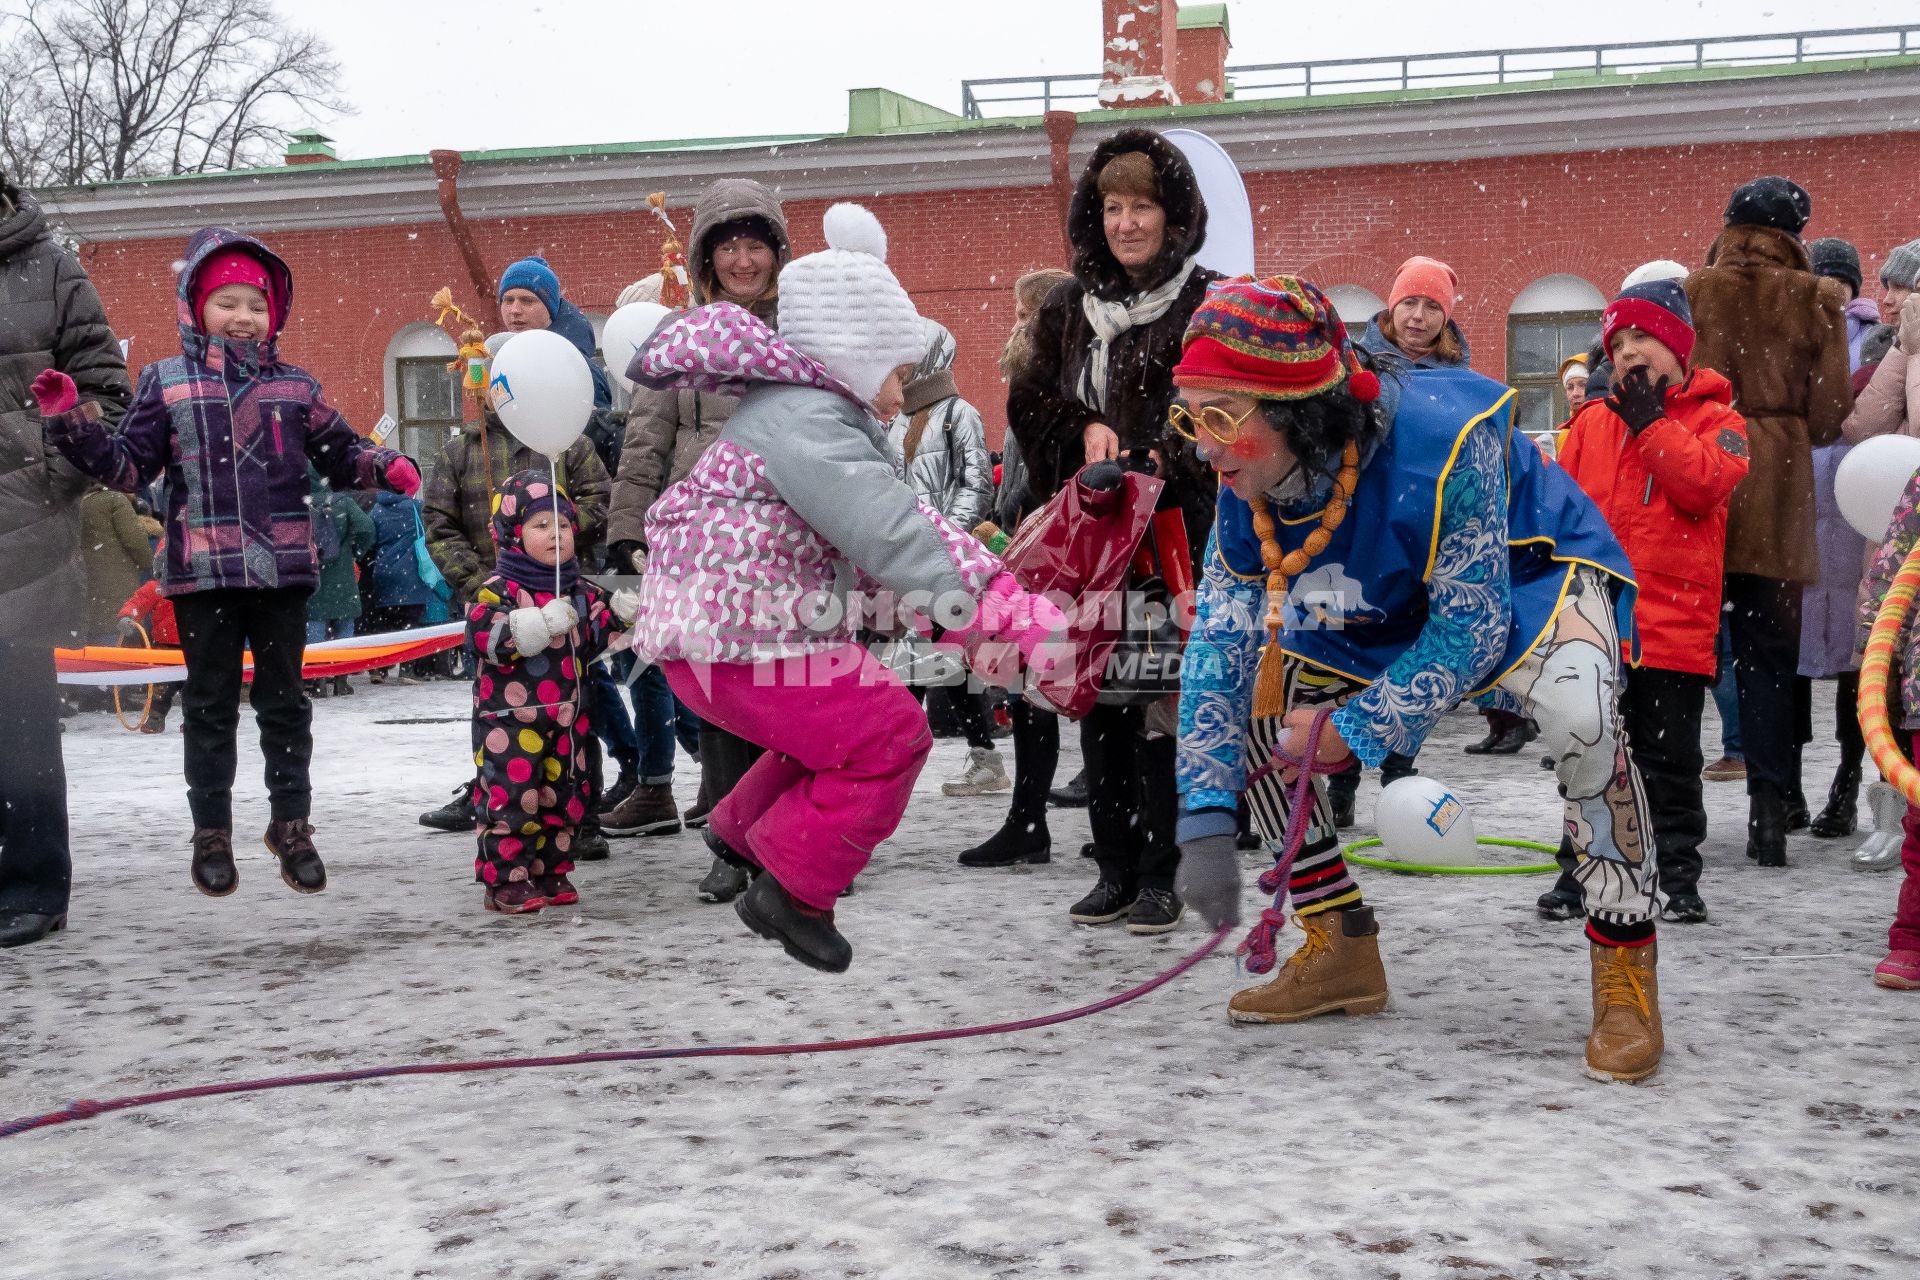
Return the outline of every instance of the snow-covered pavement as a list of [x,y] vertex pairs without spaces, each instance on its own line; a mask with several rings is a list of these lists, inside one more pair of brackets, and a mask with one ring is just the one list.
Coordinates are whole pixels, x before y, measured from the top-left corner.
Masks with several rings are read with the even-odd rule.
[[[1395,1004],[1379,1018],[1236,1030],[1222,1011],[1237,978],[1224,955],[1147,999],[1093,1019],[1022,1036],[820,1057],[707,1060],[410,1080],[169,1105],[0,1141],[0,1277],[340,1276],[1091,1277],[1914,1277],[1920,1266],[1920,998],[1872,987],[1899,877],[1848,870],[1853,841],[1791,840],[1792,869],[1763,874],[1744,859],[1741,788],[1709,784],[1708,925],[1664,928],[1661,961],[1668,1057],[1647,1086],[1600,1086],[1580,1073],[1588,1010],[1586,953],[1575,926],[1540,922],[1531,907],[1546,878],[1436,879],[1357,871],[1378,911]],[[856,963],[839,978],[802,969],[691,891],[707,860],[696,835],[616,843],[614,860],[581,868],[582,904],[517,921],[481,912],[469,840],[414,825],[460,779],[468,735],[463,685],[370,689],[318,704],[315,820],[333,884],[317,899],[289,893],[252,836],[267,820],[249,723],[242,736],[240,891],[216,902],[189,887],[179,734],[141,738],[94,714],[68,725],[77,870],[71,933],[0,957],[0,1119],[94,1098],[216,1080],[370,1064],[705,1043],[808,1041],[992,1021],[1076,1005],[1135,985],[1203,941],[1197,920],[1160,940],[1069,926],[1064,909],[1091,881],[1084,813],[1055,814],[1050,866],[963,873],[952,856],[999,823],[1006,798],[943,799],[963,748],[940,742],[908,819],[840,910]],[[1460,754],[1481,721],[1451,717],[1420,763],[1470,796],[1481,833],[1552,838],[1558,802],[1534,755],[1487,762]],[[1806,780],[1817,805],[1832,766],[1825,685]],[[696,768],[682,760],[679,790],[690,801]]]

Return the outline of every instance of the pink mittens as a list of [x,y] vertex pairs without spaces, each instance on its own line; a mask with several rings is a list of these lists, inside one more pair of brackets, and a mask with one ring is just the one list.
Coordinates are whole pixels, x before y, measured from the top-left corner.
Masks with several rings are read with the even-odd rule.
[[946,631],[941,643],[962,646],[979,675],[991,679],[981,668],[976,651],[986,643],[1010,644],[1018,651],[1021,667],[1044,672],[1055,656],[1042,650],[1067,635],[1068,619],[1062,610],[1044,597],[1022,589],[1011,573],[1002,572],[991,580],[979,600],[977,613],[970,625]]
[[403,496],[412,497],[417,495],[421,486],[421,477],[419,471],[409,459],[401,457],[390,463],[385,473],[386,479],[391,488]]
[[35,377],[29,386],[38,403],[40,415],[44,418],[54,417],[71,411],[78,403],[77,386],[67,374],[54,369],[47,369]]

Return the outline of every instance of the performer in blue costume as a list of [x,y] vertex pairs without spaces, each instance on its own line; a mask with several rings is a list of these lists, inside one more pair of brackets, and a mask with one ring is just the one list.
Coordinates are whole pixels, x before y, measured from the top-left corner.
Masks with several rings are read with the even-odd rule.
[[[1212,921],[1237,920],[1240,891],[1233,816],[1248,773],[1278,746],[1301,756],[1316,706],[1339,704],[1318,743],[1317,760],[1331,766],[1353,755],[1371,769],[1390,752],[1413,755],[1446,710],[1473,697],[1534,717],[1555,763],[1588,916],[1594,1016],[1585,1065],[1596,1079],[1640,1080],[1657,1070],[1663,1048],[1656,982],[1654,921],[1661,906],[1644,802],[1616,708],[1624,645],[1631,645],[1632,569],[1596,507],[1512,427],[1513,391],[1464,367],[1376,369],[1351,343],[1333,307],[1312,283],[1282,276],[1216,284],[1186,329],[1172,422],[1219,474],[1222,487],[1183,678],[1179,750],[1181,894]],[[1239,1022],[1295,1022],[1329,1012],[1378,1013],[1389,997],[1373,914],[1347,870],[1318,778],[1310,826],[1288,886],[1306,940],[1266,984],[1236,994],[1228,1011]],[[1268,774],[1246,793],[1262,833],[1278,840],[1289,815],[1281,776]]]

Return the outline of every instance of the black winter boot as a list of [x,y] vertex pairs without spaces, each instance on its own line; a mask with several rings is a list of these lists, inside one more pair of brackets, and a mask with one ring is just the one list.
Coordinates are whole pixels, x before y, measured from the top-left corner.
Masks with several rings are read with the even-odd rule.
[[1852,834],[1858,827],[1857,797],[1861,779],[1861,770],[1858,765],[1848,766],[1843,764],[1832,783],[1825,808],[1811,821],[1810,832],[1815,837],[1825,839],[1841,838]]
[[1361,770],[1356,759],[1349,761],[1349,766],[1327,776],[1327,796],[1333,815],[1336,829],[1344,829],[1354,825],[1356,796],[1361,777]]
[[282,881],[297,893],[312,894],[322,892],[327,886],[327,872],[312,840],[313,826],[303,819],[270,822],[264,837],[265,846],[280,860]]
[[1051,852],[1050,834],[1043,818],[1038,824],[1011,814],[1001,827],[983,843],[963,851],[957,856],[960,866],[974,868],[990,868],[1026,864],[1042,864],[1050,862]]
[[852,952],[850,944],[835,926],[833,910],[822,911],[794,900],[771,874],[757,876],[750,887],[734,903],[739,918],[757,935],[780,943],[788,956],[809,967],[829,973],[844,973],[850,966]]
[[1787,865],[1786,851],[1787,817],[1785,800],[1777,790],[1765,784],[1757,784],[1750,796],[1747,855],[1763,867],[1783,867]]

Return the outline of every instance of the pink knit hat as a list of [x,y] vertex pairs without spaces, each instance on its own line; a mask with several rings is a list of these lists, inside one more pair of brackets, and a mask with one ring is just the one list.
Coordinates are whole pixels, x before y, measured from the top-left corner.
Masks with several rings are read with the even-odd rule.
[[201,328],[205,328],[204,313],[207,299],[220,288],[232,284],[245,284],[259,289],[267,299],[270,313],[278,324],[279,308],[273,296],[271,280],[264,264],[245,247],[235,246],[214,252],[200,265],[192,284],[194,316]]
[[1447,320],[1451,320],[1458,288],[1457,277],[1453,269],[1442,261],[1422,256],[1413,256],[1403,264],[1395,278],[1387,304],[1389,312],[1407,297],[1426,297],[1438,304]]

